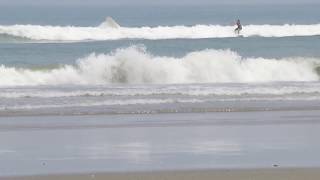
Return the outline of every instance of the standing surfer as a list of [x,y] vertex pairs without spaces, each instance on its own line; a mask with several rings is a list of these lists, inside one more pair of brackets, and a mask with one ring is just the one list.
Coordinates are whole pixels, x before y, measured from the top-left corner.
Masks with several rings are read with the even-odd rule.
[[236,23],[237,27],[234,31],[235,31],[236,34],[239,34],[242,29],[242,26],[239,19],[238,19]]

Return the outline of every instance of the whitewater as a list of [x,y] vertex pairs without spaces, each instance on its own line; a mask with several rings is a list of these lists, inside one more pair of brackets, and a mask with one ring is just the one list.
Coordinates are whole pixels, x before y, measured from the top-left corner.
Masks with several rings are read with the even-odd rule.
[[53,68],[41,68],[39,69],[12,67],[4,65],[0,65],[0,86],[26,86],[49,85],[95,85],[118,84],[175,84],[198,83],[241,83],[274,82],[294,81],[305,82],[319,81],[320,58],[296,57],[292,57],[276,59],[242,57],[236,52],[229,50],[206,49],[201,51],[188,52],[184,57],[155,56],[148,52],[144,46],[133,46],[125,48],[121,48],[106,54],[97,54],[93,53],[83,58],[77,59],[73,65],[63,64]]
[[[226,26],[217,24],[218,25],[210,25],[203,24],[191,26],[178,25],[174,26],[157,26],[151,27],[147,26],[139,27],[123,27],[119,25],[114,20],[106,18],[108,19],[98,26],[94,27],[63,26],[39,25],[0,25],[0,34],[3,36],[10,36],[39,41],[80,41],[93,40],[97,41],[108,40],[131,39],[148,39],[152,40],[167,39],[190,39],[213,38],[223,38],[234,37],[238,36],[234,32],[235,26],[230,25]],[[293,24],[273,25],[268,24],[262,25],[253,25],[244,25],[241,34],[244,37],[260,36],[261,37],[279,37],[302,36],[316,36],[320,35],[320,24],[300,25]]]

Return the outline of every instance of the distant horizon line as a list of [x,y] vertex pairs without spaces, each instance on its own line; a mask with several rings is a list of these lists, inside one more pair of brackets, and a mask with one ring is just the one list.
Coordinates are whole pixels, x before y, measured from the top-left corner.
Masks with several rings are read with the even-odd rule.
[[320,5],[320,2],[290,2],[281,2],[273,3],[269,2],[251,3],[231,3],[226,2],[222,3],[203,3],[199,4],[191,3],[186,3],[182,4],[176,3],[171,4],[161,3],[134,3],[136,4],[130,3],[108,3],[110,4],[104,3],[100,3],[90,4],[80,3],[70,4],[68,3],[64,4],[58,3],[38,4],[32,4],[34,3],[28,4],[23,3],[18,4],[14,4],[8,3],[0,4],[0,6],[11,7],[31,7],[29,6],[36,7],[44,7],[48,6],[63,7],[81,7],[85,6],[90,7],[97,7],[95,6],[104,7],[108,7],[106,6],[113,7],[117,7],[121,6],[128,7],[135,7],[140,6],[140,7],[161,6],[175,6],[173,7],[179,6],[183,7],[184,6],[194,6],[198,7],[203,6],[214,6],[218,5],[231,6],[247,6],[268,5],[274,5],[289,6],[293,6],[300,5],[298,6],[305,5]]

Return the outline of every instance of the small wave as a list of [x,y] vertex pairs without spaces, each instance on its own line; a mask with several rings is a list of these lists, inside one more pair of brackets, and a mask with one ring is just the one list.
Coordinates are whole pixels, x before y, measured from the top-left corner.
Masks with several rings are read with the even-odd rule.
[[[217,38],[236,37],[234,30],[235,26],[209,25],[179,26],[135,27],[122,27],[111,18],[107,18],[105,22],[96,27],[57,26],[25,25],[12,25],[6,26],[4,25],[0,26],[0,34],[40,41],[76,41],[99,40],[137,39],[174,39],[183,38],[188,39],[211,38]],[[313,36],[320,35],[320,24],[303,25],[286,24],[282,25],[244,25],[241,34],[244,37],[256,36],[267,37],[307,36]]]
[[119,84],[170,84],[193,83],[233,83],[256,82],[298,81],[319,81],[319,76],[317,69],[320,63],[320,59],[299,57],[293,58],[272,59],[258,58],[243,58],[235,52],[228,50],[218,50],[210,49],[199,51],[191,52],[180,58],[168,57],[154,56],[146,52],[143,48],[133,46],[123,49],[119,49],[114,52],[107,54],[92,54],[82,59],[78,59],[75,65],[66,65],[56,68],[44,70],[38,70],[22,68],[9,67],[2,65],[0,67],[0,86],[24,86],[47,85],[94,85]]
[[212,97],[216,98],[223,97],[221,98],[232,97],[266,97],[289,96],[304,96],[308,95],[313,96],[320,96],[320,84],[317,82],[310,82],[306,83],[302,82],[286,82],[284,83],[276,83],[230,84],[195,84],[179,85],[175,84],[171,85],[129,85],[131,86],[123,85],[92,86],[90,87],[81,86],[75,87],[74,86],[68,87],[64,86],[64,87],[41,87],[1,88],[0,94],[0,98],[14,99],[21,98],[78,98],[93,98],[98,97],[99,99],[104,98],[126,98],[165,97],[177,97],[200,98],[205,98]]
[[76,102],[78,103],[58,104],[53,104],[31,105],[27,105],[7,106],[0,106],[0,111],[17,110],[40,109],[61,108],[80,107],[84,107],[105,106],[117,106],[138,105],[150,105],[163,104],[184,103],[198,103],[203,102],[203,101],[195,99],[170,99],[166,98],[168,99],[138,99],[118,100],[108,100],[100,102],[90,102],[82,103]]

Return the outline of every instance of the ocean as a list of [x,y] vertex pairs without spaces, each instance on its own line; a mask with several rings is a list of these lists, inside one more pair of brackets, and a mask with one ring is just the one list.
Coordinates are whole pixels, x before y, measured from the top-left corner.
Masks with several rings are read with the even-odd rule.
[[[220,6],[206,7],[78,7],[57,7],[53,8],[43,7],[8,7],[1,10],[0,26],[0,98],[0,114],[6,115],[25,113],[35,115],[46,108],[49,114],[55,113],[68,115],[94,112],[87,109],[101,109],[101,113],[109,113],[109,107],[120,106],[112,113],[122,113],[122,106],[130,105],[131,109],[125,111],[136,112],[135,108],[146,105],[151,106],[184,104],[197,108],[205,104],[204,108],[209,109],[218,101],[296,100],[318,100],[320,91],[319,77],[320,65],[319,37],[320,33],[319,17],[316,6],[306,6],[301,10],[300,6],[243,6]],[[237,37],[234,33],[234,20],[240,18],[244,27],[241,33],[244,37]],[[108,15],[120,24],[120,28],[109,27],[109,23],[104,21]],[[176,111],[187,111],[182,108]],[[15,12],[14,16],[9,13]]]
[[[238,124],[265,123],[316,121],[319,116],[320,104],[320,22],[319,5],[250,5],[184,6],[154,6],[70,7],[44,7],[40,6],[26,7],[0,7],[0,114],[3,125],[11,131],[27,128],[36,129],[43,127],[56,129],[58,123],[83,123],[80,128],[96,121],[86,119],[93,116],[101,123],[123,123],[124,119],[129,119],[130,125],[142,124],[131,119],[137,117],[149,126],[153,126],[155,118],[157,126],[179,124],[176,119],[185,120],[188,126],[202,122],[200,115],[219,123],[228,123],[230,119]],[[63,172],[86,170],[106,170],[98,163],[88,168],[80,163],[81,168],[70,167],[68,162],[79,162],[67,158],[73,155],[68,154],[66,158],[59,159],[67,149],[59,149],[59,157],[50,154],[51,149],[45,149],[28,159],[28,155],[16,156],[1,156],[3,154],[18,152],[33,152],[36,147],[24,146],[20,149],[6,142],[0,154],[0,159],[11,164],[3,173],[8,174],[19,174]],[[167,161],[154,167],[189,168],[199,167],[204,168],[221,167],[203,160],[189,166],[184,164],[184,160],[190,163],[197,157],[187,155],[199,153],[194,151],[189,152],[187,146],[175,147],[177,161]],[[139,143],[132,145],[139,149],[135,157],[120,160],[130,170],[158,169],[151,166],[158,163],[157,156],[150,156],[147,163],[138,161],[140,149],[144,154],[145,147]],[[66,163],[63,171],[59,170],[59,163],[52,169],[40,169],[34,165],[30,171],[24,164],[15,172],[14,167],[19,157],[30,163],[44,161],[57,163],[56,158]],[[303,166],[318,165],[317,159],[300,160],[296,162],[289,158],[284,161],[287,166],[295,166],[303,161]],[[234,32],[236,19],[241,19],[243,29],[238,37]],[[318,145],[311,146],[291,146],[292,154],[298,154],[302,152],[293,148],[300,147],[318,149]],[[104,147],[100,138],[98,152],[92,160],[103,155]],[[244,166],[269,166],[261,162],[254,161],[246,162]],[[56,147],[66,147],[71,141],[65,140],[60,143],[55,142]],[[146,141],[152,141],[161,138],[161,127],[159,133]],[[112,151],[111,155],[121,156],[128,151]],[[93,157],[89,154],[80,155],[81,162]],[[211,157],[210,147],[204,145],[206,157]],[[288,113],[302,112],[304,118],[300,118],[299,113],[289,116]],[[191,125],[186,119],[189,115],[193,115]],[[254,151],[254,145],[247,145],[248,151]],[[234,163],[230,160],[225,162],[227,168]],[[270,153],[264,148],[265,161]],[[190,145],[197,140],[191,138],[186,145]],[[135,162],[132,167],[125,163],[131,160]],[[253,160],[256,152],[247,155]],[[131,134],[122,130],[122,136]],[[158,148],[149,151],[160,153]],[[171,153],[169,148],[161,153]],[[246,152],[246,147],[236,151]],[[21,142],[15,135],[14,142]],[[222,141],[222,148],[229,148]],[[181,138],[181,134],[173,134],[177,138]],[[276,132],[281,135],[284,128]],[[47,132],[43,132],[40,136],[45,137]],[[273,144],[266,138],[265,143]],[[80,142],[73,146],[83,146]],[[120,164],[116,171],[124,167]],[[283,148],[278,157],[285,152]],[[183,129],[182,134],[189,136]],[[169,145],[161,140],[162,145]],[[114,168],[111,162],[108,167]],[[294,128],[306,130],[298,126]],[[92,126],[100,127],[99,123]],[[111,118],[115,115],[121,118]],[[244,161],[248,156],[242,156]],[[309,110],[313,114],[308,116]],[[252,143],[260,143],[256,140]]]

